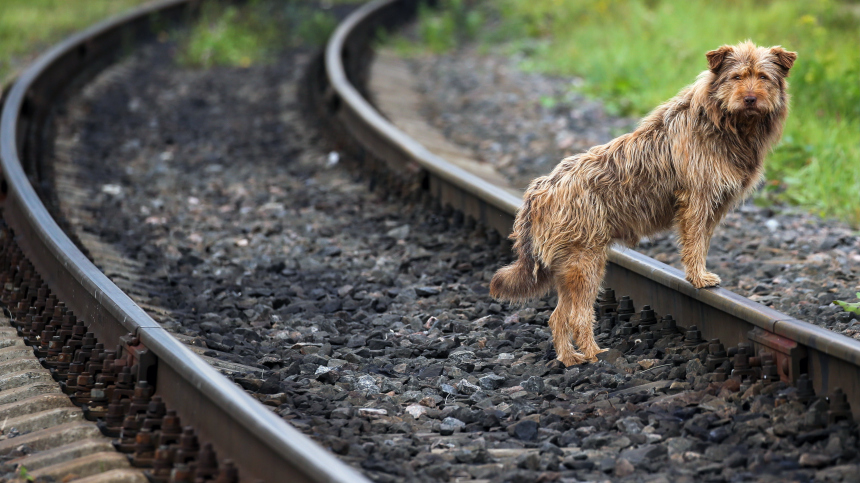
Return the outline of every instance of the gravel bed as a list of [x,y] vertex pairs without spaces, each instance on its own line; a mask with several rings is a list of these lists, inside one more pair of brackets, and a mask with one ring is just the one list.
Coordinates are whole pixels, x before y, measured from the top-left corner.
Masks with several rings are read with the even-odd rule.
[[[408,59],[419,80],[418,88],[426,97],[425,115],[453,141],[471,147],[485,160],[494,164],[518,186],[525,186],[531,178],[548,173],[562,157],[581,151],[632,129],[636,121],[609,116],[599,103],[569,92],[577,79],[527,73],[517,70],[517,58],[493,54],[479,54],[475,48],[469,47],[450,54],[432,56],[428,54]],[[788,206],[759,207],[749,202],[728,216],[714,234],[708,259],[708,267],[722,277],[723,287],[805,321],[860,340],[860,321],[856,315],[844,312],[833,300],[857,301],[855,294],[860,288],[860,234],[844,223],[816,216]],[[637,250],[682,270],[674,235],[667,234],[641,242]],[[549,106],[545,99],[557,99],[555,105]]]
[[88,217],[66,212],[68,219],[93,220],[76,230],[94,234],[143,266],[139,274],[151,288],[146,302],[170,310],[165,326],[209,356],[255,368],[229,377],[287,420],[376,481],[704,481],[848,481],[860,471],[857,425],[851,421],[827,422],[840,408],[778,382],[712,381],[711,370],[731,371],[730,361],[693,332],[686,338],[661,318],[670,308],[656,306],[655,325],[638,300],[629,326],[620,314],[600,320],[598,343],[611,349],[596,363],[564,369],[554,358],[547,321],[555,302],[551,296],[524,308],[501,305],[489,299],[487,285],[495,269],[510,260],[493,233],[484,233],[453,215],[390,199],[352,178],[297,107],[298,82],[311,57],[304,51],[287,52],[276,65],[241,69],[185,70],[172,65],[164,46],[127,60],[73,102],[68,112],[86,115],[60,117],[60,133],[67,132],[80,187],[88,191]]
[[419,80],[416,88],[425,95],[427,101],[422,113],[453,142],[472,147],[481,159],[495,166],[514,186],[525,188],[533,178],[547,173],[563,158],[607,141],[634,128],[637,120],[609,115],[601,104],[572,91],[578,80],[528,73],[518,70],[516,58],[478,54],[474,48],[467,48],[453,55],[421,55],[407,60]]

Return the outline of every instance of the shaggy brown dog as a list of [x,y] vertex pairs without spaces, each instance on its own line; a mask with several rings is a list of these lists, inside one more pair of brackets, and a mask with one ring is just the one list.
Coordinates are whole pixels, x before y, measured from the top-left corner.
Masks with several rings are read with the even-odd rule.
[[[558,304],[549,321],[558,358],[565,366],[594,360],[601,350],[595,343],[593,333],[594,314],[592,307],[603,278],[608,247],[614,239],[633,247],[640,238],[677,226],[686,278],[697,288],[719,285],[720,277],[706,270],[706,256],[713,231],[723,216],[758,184],[763,174],[763,158],[780,137],[788,110],[787,77],[797,55],[778,46],[765,48],[746,42],[733,46],[723,46],[706,54],[709,69],[700,74],[695,82],[645,117],[636,131],[561,161],[549,175],[535,179],[527,189],[511,235],[518,261],[497,271],[490,285],[492,297],[520,303],[546,294],[554,284],[558,291]],[[575,351],[573,340],[582,352]]]

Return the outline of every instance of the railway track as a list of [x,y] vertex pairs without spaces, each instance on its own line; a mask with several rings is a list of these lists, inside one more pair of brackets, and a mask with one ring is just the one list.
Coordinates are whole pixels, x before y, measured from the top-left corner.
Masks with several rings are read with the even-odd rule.
[[[801,374],[807,374],[817,391],[825,394],[840,386],[851,401],[859,401],[860,395],[856,370],[860,349],[858,342],[785,315],[720,288],[697,290],[685,282],[680,271],[632,251],[614,249],[611,254],[605,283],[619,292],[672,307],[677,319],[699,327],[705,338],[717,338],[731,344],[752,341],[755,349],[766,349],[774,353],[781,379],[794,382]],[[508,234],[520,202],[517,197],[465,170],[452,165],[408,137],[379,113],[356,88],[367,75],[367,65],[351,59],[366,58],[368,29],[360,27],[371,18],[383,18],[399,7],[396,2],[381,2],[365,8],[337,31],[326,52],[326,71],[331,89],[327,99],[343,129],[342,135],[351,135],[371,156],[392,164],[398,160],[406,167],[410,162],[427,172],[424,181],[433,196],[486,226]],[[343,56],[351,61],[342,62]]]
[[[55,104],[129,49],[154,37],[165,28],[194,18],[197,2],[171,1],[155,3],[99,24],[52,47],[21,74],[5,96],[2,115],[3,210],[4,232],[4,302],[14,327],[59,381],[76,405],[84,406],[86,419],[102,418],[102,433],[126,445],[125,451],[157,481],[192,481],[195,477],[218,478],[222,481],[285,481],[363,481],[362,477],[315,444],[229,381],[171,336],[104,275],[83,254],[49,214],[30,181],[45,182],[40,177],[46,137]],[[37,431],[12,442],[27,443],[32,452],[95,436],[92,432],[46,446],[28,441]],[[45,467],[44,473],[60,478],[82,474],[61,469],[58,475]],[[67,428],[46,424],[46,434]],[[73,453],[56,459],[58,463],[75,458]],[[44,376],[28,376],[30,380],[45,382]],[[27,459],[18,466],[34,468]],[[94,473],[107,467],[97,462]]]
[[[361,395],[345,394],[348,406],[322,406],[320,416],[293,418],[294,423],[380,482],[412,475],[385,465],[385,458],[424,457],[415,473],[422,479],[489,479],[516,469],[531,473],[592,472],[629,476],[638,468],[652,472],[668,462],[693,465],[705,450],[679,436],[691,434],[713,444],[730,437],[727,425],[748,423],[726,409],[727,402],[754,407],[791,408],[782,419],[814,410],[814,417],[801,427],[775,430],[802,450],[796,469],[851,463],[856,457],[856,427],[849,422],[860,409],[857,369],[860,343],[790,318],[722,289],[694,290],[677,270],[630,251],[613,251],[606,281],[620,297],[600,299],[602,341],[616,350],[600,367],[566,371],[551,364],[533,374],[527,371],[550,346],[540,327],[542,315],[482,305],[480,289],[457,296],[461,314],[483,315],[472,329],[464,319],[442,320],[412,315],[407,325],[418,337],[371,332],[361,342],[359,326],[349,326],[350,340],[295,344],[294,380],[366,389]],[[5,350],[15,362],[34,351],[50,372],[39,372],[32,362],[16,362],[33,385],[10,403],[28,398],[51,399],[68,419],[102,419],[98,427],[109,439],[96,440],[99,430],[75,428],[87,440],[88,454],[116,462],[117,470],[105,477],[144,481],[130,466],[148,466],[149,475],[167,481],[190,481],[191,475],[221,481],[364,481],[364,477],[312,442],[189,350],[200,337],[175,338],[92,264],[76,245],[87,247],[100,265],[123,256],[69,228],[77,243],[61,230],[36,193],[51,193],[47,170],[56,103],[112,62],[131,39],[142,42],[154,35],[151,22],[187,21],[193,15],[193,3],[173,1],[154,5],[97,26],[54,47],[21,76],[5,97],[0,135],[4,182],[3,297],[13,331],[23,336]],[[372,55],[370,44],[379,27],[394,28],[413,14],[414,3],[386,0],[363,5],[340,25],[326,48],[324,62],[310,65],[310,96],[324,124],[372,183],[416,207],[408,222],[444,232],[454,224],[456,236],[493,240],[509,231],[519,200],[516,195],[481,178],[469,164],[452,165],[402,133],[367,102],[364,94]],[[44,476],[93,475],[106,468],[104,460],[89,471],[73,450],[51,461],[48,448],[31,443],[33,454],[12,454],[38,432],[20,422],[21,435],[6,440],[15,465],[34,469],[41,456]],[[409,298],[389,289],[384,296],[345,294],[378,312]],[[210,363],[233,377],[254,367],[217,360],[219,351],[199,350]],[[411,289],[419,297],[438,297],[440,291],[465,291],[461,283]],[[455,246],[463,271],[490,263]],[[631,299],[675,316],[652,321],[649,307],[633,316]],[[444,207],[441,219],[418,214],[423,203]],[[353,431],[366,435],[365,450],[343,441]],[[337,419],[357,428],[332,439],[321,432],[344,427]],[[848,451],[825,460],[819,453],[838,445],[840,441]],[[108,456],[110,437],[131,458]],[[52,379],[63,381],[70,407],[50,384]],[[488,344],[504,353],[522,356],[518,361],[481,350]],[[406,409],[423,431],[412,431],[405,417],[395,421]],[[660,433],[660,418],[639,415],[632,407],[666,416]],[[132,262],[119,260],[123,273],[141,272]],[[391,361],[391,368],[366,372],[378,360]],[[391,401],[372,397],[373,388],[393,394]],[[390,435],[376,446],[371,442],[374,431]],[[312,394],[296,388],[291,397],[307,400]],[[400,366],[420,353],[426,362]],[[378,449],[402,444],[406,453]],[[353,364],[357,378],[338,369]],[[670,455],[655,448],[666,438]],[[595,418],[611,418],[614,422],[605,428]],[[409,237],[394,229],[389,238]],[[514,400],[526,401],[528,409],[519,409]],[[314,398],[302,411],[313,413]],[[605,456],[616,444],[618,457]],[[524,330],[511,329],[521,317]],[[707,464],[706,476],[719,471]],[[441,469],[432,455],[449,465]]]

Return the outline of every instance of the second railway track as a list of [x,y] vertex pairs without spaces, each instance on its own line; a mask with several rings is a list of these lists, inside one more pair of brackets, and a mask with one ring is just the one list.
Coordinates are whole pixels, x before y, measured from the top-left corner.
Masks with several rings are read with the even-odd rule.
[[[859,343],[793,319],[724,290],[694,291],[676,270],[631,252],[613,252],[607,285],[616,289],[598,301],[600,345],[613,348],[599,363],[566,369],[554,362],[546,322],[553,298],[523,309],[495,304],[486,293],[490,274],[509,257],[498,233],[507,233],[519,198],[439,158],[390,125],[364,98],[371,56],[370,42],[380,26],[391,28],[411,17],[413,2],[379,1],[361,7],[338,28],[321,63],[303,49],[285,52],[276,66],[192,73],[175,68],[163,46],[151,46],[107,69],[75,97],[57,88],[95,64],[106,65],[108,41],[151,32],[147,12],[108,23],[55,49],[24,74],[7,97],[0,129],[5,185],[5,303],[30,346],[41,346],[56,334],[72,351],[86,347],[87,376],[66,385],[78,402],[99,407],[98,376],[130,417],[128,434],[158,432],[177,474],[167,479],[230,477],[222,458],[234,459],[244,481],[358,481],[363,478],[284,423],[284,419],[375,481],[570,481],[612,479],[635,481],[854,481],[858,468],[858,375]],[[183,461],[188,448],[166,436],[163,409],[132,410],[154,393],[219,454],[222,477],[201,452]],[[69,233],[143,310],[106,279],[51,222],[17,163],[19,158],[67,224]],[[45,308],[63,302],[105,345],[96,350],[84,333],[64,332],[63,308],[55,325]],[[160,5],[160,19],[185,16],[183,1]],[[334,142],[324,140],[305,124],[311,109]],[[145,438],[125,448],[139,460],[147,459]],[[242,387],[250,396],[208,366],[203,359]],[[46,343],[42,358],[54,361]]]

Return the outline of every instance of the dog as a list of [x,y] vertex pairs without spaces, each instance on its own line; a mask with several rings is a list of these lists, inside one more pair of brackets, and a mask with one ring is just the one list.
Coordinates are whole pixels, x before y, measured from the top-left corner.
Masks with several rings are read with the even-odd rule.
[[789,105],[786,79],[798,55],[779,46],[759,47],[747,40],[736,45],[726,45],[706,53],[708,68],[680,93],[645,116],[636,130],[561,161],[549,175],[536,178],[527,188],[510,236],[518,260],[496,272],[490,284],[491,296],[499,300],[520,303],[542,296],[556,286],[559,301],[549,320],[558,360],[567,366],[593,361],[601,350],[594,341],[594,302],[604,275],[608,247],[615,241],[634,247],[641,237],[677,227],[686,279],[697,289],[719,285],[720,277],[706,270],[706,257],[712,235],[723,216],[755,188],[762,179],[764,158],[781,136]]

